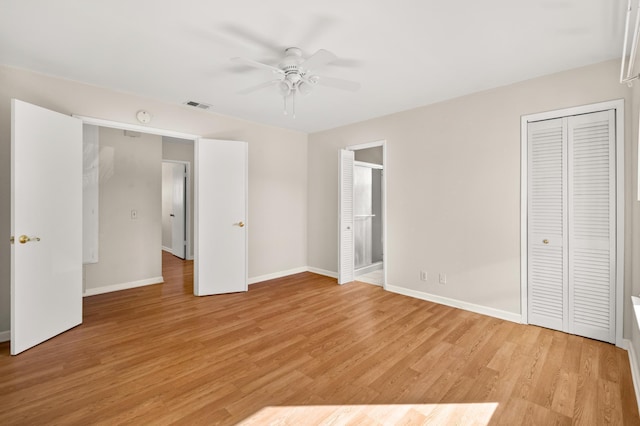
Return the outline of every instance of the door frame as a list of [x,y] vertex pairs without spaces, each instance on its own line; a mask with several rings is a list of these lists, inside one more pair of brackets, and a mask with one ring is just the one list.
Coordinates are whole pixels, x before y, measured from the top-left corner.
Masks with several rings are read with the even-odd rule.
[[186,260],[193,260],[193,252],[191,249],[191,193],[191,164],[189,161],[175,160],[171,160],[162,158],[162,163],[169,163],[184,164],[186,169],[185,196],[185,204],[184,208],[185,220],[185,239],[186,243],[185,252],[185,256]]
[[521,204],[520,209],[521,217],[520,221],[521,241],[521,320],[522,324],[528,324],[528,278],[528,237],[527,233],[528,213],[528,123],[530,122],[591,113],[608,110],[615,110],[616,139],[615,143],[616,155],[616,292],[616,313],[615,318],[616,346],[624,348],[623,330],[624,318],[623,314],[624,300],[624,160],[624,99],[618,99],[609,101],[526,115],[521,116]]
[[[202,137],[198,135],[174,131],[170,130],[139,125],[119,122],[91,117],[73,114],[72,116],[81,120],[83,124],[88,124],[98,126],[144,133],[161,136],[165,136],[193,141],[194,145],[194,153],[196,141],[200,140]],[[190,251],[189,232],[187,232],[187,238],[189,251],[192,256],[187,259],[193,259],[195,263],[199,261],[195,257],[195,253]],[[188,166],[187,178],[190,179],[190,170]],[[197,214],[194,214],[194,222],[197,222]],[[190,198],[187,201],[187,209],[189,208]],[[190,197],[189,191],[187,191],[188,197]],[[194,235],[196,231],[194,223]],[[162,161],[172,161],[170,160],[166,160],[162,159]],[[194,280],[194,291],[196,284]],[[186,219],[190,221],[190,216]]]
[[[346,146],[344,150],[355,151],[377,147],[382,147],[382,189],[382,212],[383,216],[382,225],[382,230],[383,264],[383,289],[387,290],[387,273],[389,264],[389,260],[387,244],[387,176],[388,172],[387,151],[387,141],[384,139],[376,141],[365,143]],[[343,191],[341,187],[339,191]]]

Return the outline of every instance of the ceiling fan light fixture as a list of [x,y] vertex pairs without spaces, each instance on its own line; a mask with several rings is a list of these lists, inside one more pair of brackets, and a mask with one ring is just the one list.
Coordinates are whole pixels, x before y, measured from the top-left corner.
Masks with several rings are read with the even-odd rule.
[[298,86],[297,89],[300,94],[304,96],[308,95],[312,91],[313,87],[309,84],[304,81],[301,81]]
[[291,83],[287,80],[285,79],[278,83],[278,89],[280,93],[283,97],[287,97],[291,92],[293,87]]

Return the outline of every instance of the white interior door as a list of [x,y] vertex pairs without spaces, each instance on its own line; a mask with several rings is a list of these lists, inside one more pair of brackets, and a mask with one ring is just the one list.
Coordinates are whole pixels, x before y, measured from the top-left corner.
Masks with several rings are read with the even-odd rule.
[[528,283],[527,292],[529,323],[613,343],[616,338],[616,174],[615,111],[610,110],[528,123]]
[[576,116],[568,118],[569,234],[569,278],[568,282],[569,302],[569,333],[615,343],[616,261],[616,181],[615,112],[610,110]]
[[82,264],[83,258],[82,219],[82,122],[78,119],[51,111],[17,100],[12,100],[11,181],[11,235],[15,237],[11,250],[11,354],[15,355],[77,325],[82,323]]
[[567,277],[567,197],[567,177],[566,158],[567,134],[565,121],[561,118],[530,123],[528,127],[528,300],[529,323],[559,330],[566,330],[568,326],[567,305],[568,295],[566,287]]
[[195,232],[194,293],[199,296],[247,291],[247,203],[248,181],[248,146],[246,142],[199,139],[195,141],[195,201]]
[[338,284],[343,284],[354,280],[354,188],[354,151],[346,150],[340,150],[339,157],[340,194],[339,199],[339,269]]
[[185,204],[186,172],[186,165],[182,163],[172,163],[172,206],[171,221],[172,231],[172,254],[182,259],[186,259],[186,223]]

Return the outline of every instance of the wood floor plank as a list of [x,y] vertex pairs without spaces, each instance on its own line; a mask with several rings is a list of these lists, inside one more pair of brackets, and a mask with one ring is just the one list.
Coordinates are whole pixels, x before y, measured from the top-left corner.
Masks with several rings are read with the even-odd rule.
[[480,424],[611,424],[640,425],[627,352],[612,345],[533,326],[522,325],[384,291],[379,287],[357,282],[338,286],[334,279],[306,272],[252,285],[248,292],[206,297],[192,296],[193,263],[163,253],[163,275],[166,283],[84,298],[84,324],[12,358],[7,343],[0,343],[0,425],[97,424],[222,424]]

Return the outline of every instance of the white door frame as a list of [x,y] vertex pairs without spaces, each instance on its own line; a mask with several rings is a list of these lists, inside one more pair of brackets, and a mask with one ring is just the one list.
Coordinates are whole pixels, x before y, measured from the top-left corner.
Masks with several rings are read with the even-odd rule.
[[382,183],[382,212],[383,216],[382,225],[383,264],[383,284],[382,286],[386,291],[387,287],[387,274],[389,263],[389,259],[387,245],[387,199],[386,195],[387,191],[387,176],[388,172],[387,153],[387,144],[386,140],[379,140],[377,141],[347,146],[343,149],[354,151],[370,148],[378,147],[382,147],[383,164]]
[[193,260],[193,253],[191,249],[191,190],[191,164],[189,161],[175,160],[171,160],[162,158],[162,163],[171,163],[184,164],[186,169],[185,208],[185,239],[186,243],[185,254],[186,260]]
[[528,325],[527,303],[528,299],[527,285],[528,267],[527,215],[528,209],[528,123],[530,122],[590,113],[608,110],[615,110],[616,119],[616,220],[616,346],[624,347],[623,333],[624,281],[624,131],[624,99],[603,102],[540,113],[525,115],[521,117],[521,218],[520,224],[521,232],[521,322]]

